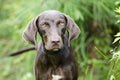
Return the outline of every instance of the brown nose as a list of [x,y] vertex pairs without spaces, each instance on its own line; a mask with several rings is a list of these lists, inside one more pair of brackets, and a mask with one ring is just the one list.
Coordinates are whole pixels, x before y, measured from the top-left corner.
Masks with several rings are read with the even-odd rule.
[[54,33],[51,37],[50,39],[52,40],[50,40],[52,44],[59,44],[61,39],[59,35]]
[[52,40],[53,45],[54,44],[57,44],[61,41],[59,40]]

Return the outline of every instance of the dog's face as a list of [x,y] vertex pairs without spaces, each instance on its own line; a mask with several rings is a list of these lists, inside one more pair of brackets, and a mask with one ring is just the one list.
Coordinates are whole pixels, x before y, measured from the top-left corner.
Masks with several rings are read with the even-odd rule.
[[69,42],[74,39],[78,37],[80,33],[80,30],[76,23],[68,16],[58,11],[54,10],[48,10],[50,11],[46,11],[42,13],[31,21],[30,22],[28,26],[25,30],[23,34],[24,39],[34,45],[37,45],[36,38],[36,33],[39,32],[42,38],[44,45],[46,50],[51,50],[56,51],[64,47],[63,37],[65,33],[65,30],[69,31],[68,32],[68,44],[70,44]]
[[64,47],[63,43],[63,39],[65,37],[63,37],[65,32],[66,22],[65,16],[64,16],[61,14],[54,12],[50,13],[45,13],[43,14],[39,17],[37,26],[40,33],[42,37],[45,47],[46,50],[51,50],[56,51]]

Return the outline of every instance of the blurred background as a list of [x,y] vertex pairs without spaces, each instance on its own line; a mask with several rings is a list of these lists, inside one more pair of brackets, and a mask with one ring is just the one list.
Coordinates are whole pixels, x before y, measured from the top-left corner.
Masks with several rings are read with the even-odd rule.
[[[120,22],[116,16],[118,11],[116,11],[117,9],[120,5],[120,0],[0,0],[0,80],[34,80],[34,73],[33,69],[35,54],[36,56],[36,51],[27,52],[24,54],[18,56],[12,57],[8,57],[9,54],[18,50],[26,47],[30,47],[31,45],[25,42],[22,37],[22,34],[26,26],[30,20],[40,14],[42,11],[54,9],[54,10],[58,10],[72,17],[79,26],[81,30],[81,33],[78,39],[74,40],[72,43],[72,45],[76,53],[77,59],[79,66],[79,71],[80,75],[79,80],[120,80],[120,60],[119,62],[120,57],[118,54],[119,53],[120,55],[120,51],[116,51],[115,49],[118,48],[119,43],[117,38],[116,42],[118,43],[112,44],[114,40],[114,35],[118,33],[120,31],[120,27],[119,22]],[[119,57],[115,58],[115,56],[119,56]],[[120,34],[118,34],[119,38]],[[117,55],[113,55],[116,54],[117,53]]]

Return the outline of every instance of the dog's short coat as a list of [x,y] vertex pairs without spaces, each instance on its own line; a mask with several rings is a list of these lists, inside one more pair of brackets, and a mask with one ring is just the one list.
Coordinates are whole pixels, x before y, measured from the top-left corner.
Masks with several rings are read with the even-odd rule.
[[[35,46],[37,50],[37,55],[35,59],[35,79],[38,80],[54,80],[55,77],[59,77],[60,78],[56,80],[77,80],[78,76],[78,68],[77,63],[75,58],[74,53],[72,49],[70,44],[71,40],[72,40],[78,37],[80,33],[80,30],[76,23],[68,16],[58,11],[54,10],[49,10],[42,13],[31,21],[30,22],[25,30],[23,34],[23,38],[27,41]],[[36,36],[37,32],[40,34],[42,41],[39,42],[39,45],[36,40]]]

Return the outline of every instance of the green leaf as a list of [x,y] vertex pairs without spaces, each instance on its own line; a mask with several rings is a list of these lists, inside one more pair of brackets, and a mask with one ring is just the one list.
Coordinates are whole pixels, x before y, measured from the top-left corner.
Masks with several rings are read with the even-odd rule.
[[115,38],[116,39],[112,42],[115,43],[120,40],[120,37],[119,37]]
[[120,37],[120,32],[119,32],[114,36],[116,37]]
[[117,9],[113,11],[117,12],[119,15],[120,13],[120,7],[119,8],[115,8]]

